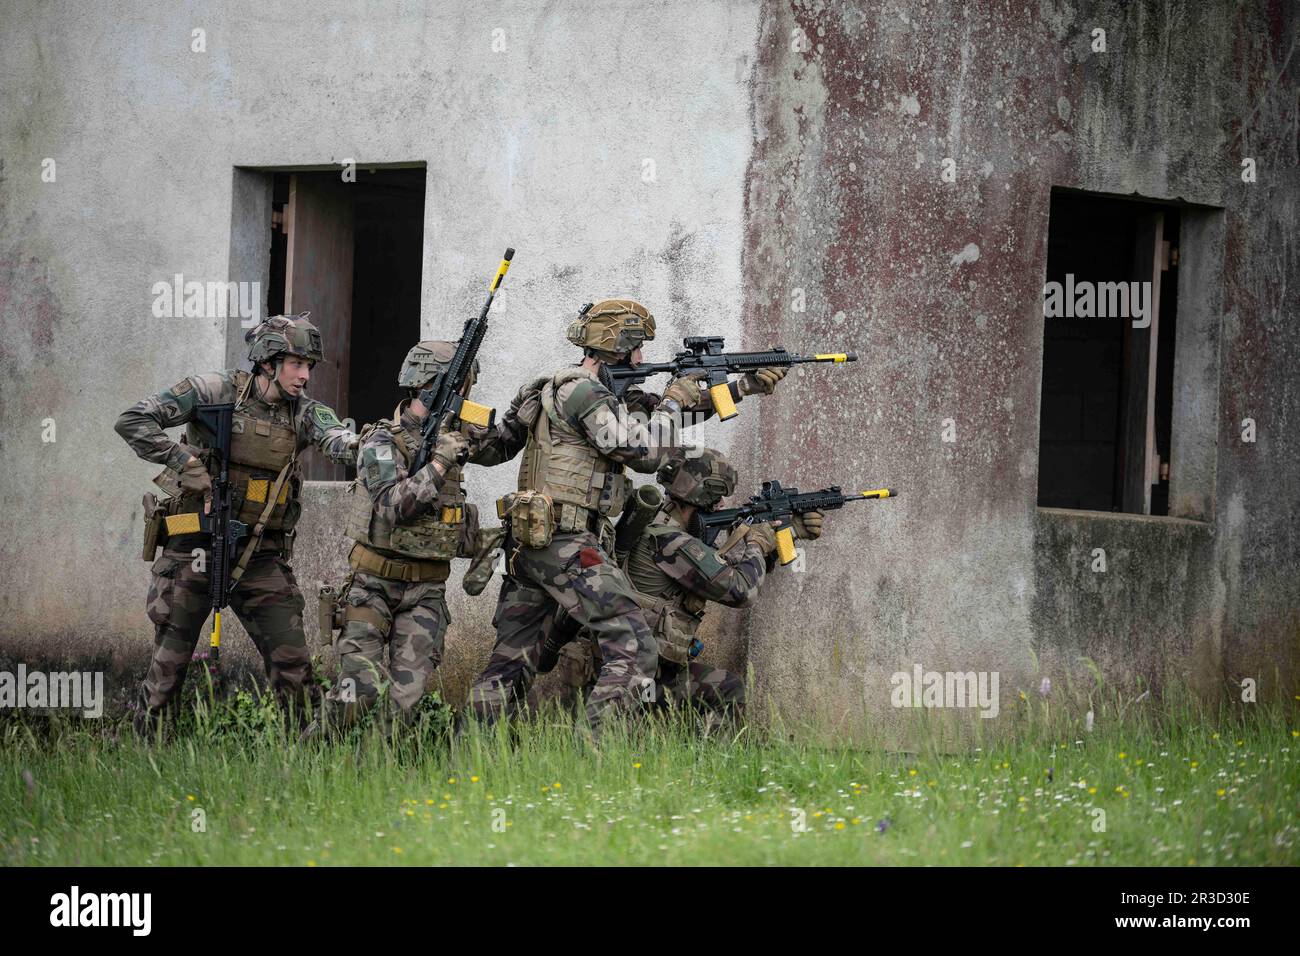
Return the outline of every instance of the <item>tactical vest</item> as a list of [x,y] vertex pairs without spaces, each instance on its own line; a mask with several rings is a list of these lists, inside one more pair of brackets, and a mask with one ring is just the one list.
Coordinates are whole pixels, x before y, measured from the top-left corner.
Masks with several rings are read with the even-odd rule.
[[[261,416],[255,414],[249,398],[253,375],[238,369],[232,378],[236,394],[235,410],[232,416],[230,460],[227,467],[232,489],[232,516],[251,526],[257,522],[267,504],[267,497],[281,471],[292,464],[280,489],[275,506],[265,524],[266,530],[291,532],[300,514],[299,492],[301,483],[296,460],[298,437],[298,405],[288,409],[292,425],[286,426],[270,419],[263,408]],[[207,447],[207,440],[194,425],[187,427],[187,441],[198,447]]]
[[[461,544],[465,529],[467,509],[461,467],[453,465],[445,473],[437,501],[430,510],[407,522],[394,525],[374,509],[373,499],[358,478],[348,490],[356,497],[348,521],[347,535],[357,542],[383,554],[410,559],[447,561],[464,553]],[[365,426],[360,437],[363,444],[377,427],[385,428],[398,439],[393,445],[408,472],[418,449],[418,439],[400,425],[400,405],[391,420]]]
[[540,398],[542,410],[529,434],[520,465],[518,490],[543,492],[554,501],[556,531],[569,533],[587,531],[598,533],[608,524],[609,516],[621,514],[631,484],[623,465],[604,456],[593,446],[579,425],[560,416],[555,406],[555,396],[561,385],[590,375],[580,367],[572,367],[561,371],[542,387]]
[[687,590],[664,572],[654,560],[658,536],[683,530],[662,510],[632,547],[624,563],[624,570],[636,591],[635,598],[642,609],[648,626],[658,641],[660,657],[674,664],[683,665],[689,660],[689,648],[702,620],[707,603],[705,599]]

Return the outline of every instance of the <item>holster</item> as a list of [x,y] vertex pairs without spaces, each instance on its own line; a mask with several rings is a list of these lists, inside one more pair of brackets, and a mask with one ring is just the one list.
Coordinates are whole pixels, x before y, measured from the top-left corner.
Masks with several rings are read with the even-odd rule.
[[143,560],[152,563],[156,558],[156,553],[159,546],[165,544],[166,534],[164,523],[166,507],[160,503],[154,494],[147,493],[143,495],[144,523],[144,536],[142,552]]
[[321,583],[318,593],[318,621],[322,644],[332,644],[334,632],[342,627],[340,602],[343,591],[333,586]]

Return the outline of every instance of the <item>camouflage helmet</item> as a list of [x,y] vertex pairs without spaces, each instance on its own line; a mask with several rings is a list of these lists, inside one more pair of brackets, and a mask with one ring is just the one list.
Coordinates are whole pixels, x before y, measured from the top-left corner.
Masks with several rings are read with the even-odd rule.
[[736,470],[717,449],[704,448],[698,450],[699,454],[689,455],[681,451],[674,453],[658,470],[657,479],[671,498],[706,509],[711,508],[721,500],[734,492],[738,477]]
[[[454,341],[434,340],[424,340],[412,347],[404,360],[398,379],[398,385],[403,388],[420,389],[430,382],[435,376],[445,370],[453,357],[459,343]],[[464,394],[467,395],[479,372],[479,365],[476,358]]]
[[248,359],[256,365],[264,361],[272,361],[281,354],[295,355],[314,363],[324,361],[321,333],[308,319],[310,312],[305,312],[294,315],[281,315],[268,318],[247,332],[245,338],[249,345]]
[[571,323],[566,334],[569,342],[596,351],[602,358],[619,353],[629,353],[646,341],[653,340],[655,333],[655,320],[646,308],[635,301],[622,299],[610,299],[587,305],[581,310],[578,319]]

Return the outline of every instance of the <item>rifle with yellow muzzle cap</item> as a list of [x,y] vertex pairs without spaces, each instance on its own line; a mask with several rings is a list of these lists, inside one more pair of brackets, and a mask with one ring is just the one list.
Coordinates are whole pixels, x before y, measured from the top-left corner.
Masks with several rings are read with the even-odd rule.
[[735,402],[727,375],[755,372],[764,368],[788,368],[800,364],[857,362],[857,355],[852,352],[798,355],[781,348],[752,352],[723,352],[724,338],[719,336],[694,336],[683,339],[685,349],[667,363],[645,363],[635,366],[624,364],[606,366],[614,384],[614,394],[621,398],[631,385],[640,383],[654,375],[667,373],[679,377],[701,373],[720,420],[726,420],[736,415]]
[[763,481],[760,493],[751,497],[746,504],[733,508],[697,513],[693,520],[698,522],[699,536],[711,546],[720,532],[741,523],[776,522],[776,552],[781,565],[789,564],[795,557],[793,516],[842,508],[845,504],[855,501],[876,500],[897,497],[896,493],[887,488],[865,491],[855,494],[842,494],[840,486],[832,486],[817,491],[800,493],[797,488],[784,488],[779,481]]
[[487,317],[496,292],[507,272],[514,254],[514,248],[508,248],[489,288],[487,299],[478,317],[467,320],[461,337],[452,358],[444,371],[440,372],[417,397],[429,412],[423,426],[421,445],[412,466],[412,473],[423,467],[432,458],[441,426],[457,427],[460,420],[490,428],[494,423],[495,409],[466,400],[461,393],[472,369],[487,328]]

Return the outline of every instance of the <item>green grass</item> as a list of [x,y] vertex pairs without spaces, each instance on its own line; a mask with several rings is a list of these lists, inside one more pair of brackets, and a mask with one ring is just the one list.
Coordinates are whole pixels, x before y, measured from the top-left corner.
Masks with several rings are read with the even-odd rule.
[[[1296,719],[1279,708],[1252,707],[1232,722],[1208,723],[1191,715],[1102,708],[1092,733],[1080,719],[1026,704],[1008,738],[958,755],[924,743],[915,754],[804,744],[787,727],[703,740],[682,720],[607,733],[598,756],[577,741],[570,721],[556,714],[451,742],[437,713],[395,747],[366,731],[341,744],[288,742],[272,709],[246,698],[195,720],[169,743],[148,748],[135,740],[127,724],[5,718],[0,727],[0,865],[699,864],[1295,865],[1298,861]],[[191,815],[201,808],[207,829],[195,833]]]

